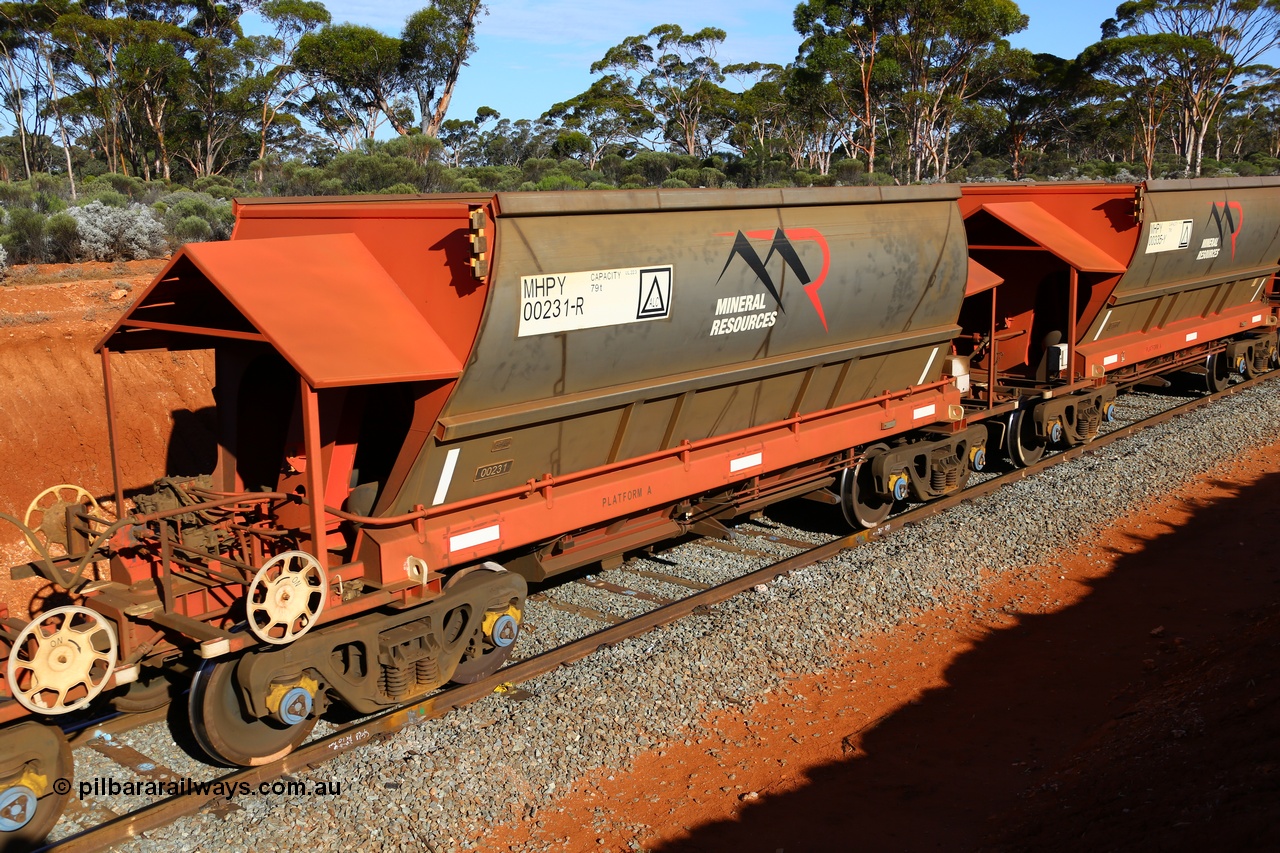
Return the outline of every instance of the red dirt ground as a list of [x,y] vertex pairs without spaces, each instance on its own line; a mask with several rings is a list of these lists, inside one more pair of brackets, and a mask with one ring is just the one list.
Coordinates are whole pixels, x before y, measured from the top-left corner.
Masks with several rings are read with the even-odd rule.
[[982,602],[926,613],[890,632],[853,641],[845,669],[822,676],[797,675],[786,692],[745,713],[724,714],[709,721],[714,736],[644,754],[632,768],[588,774],[534,821],[494,828],[481,840],[482,849],[501,850],[522,843],[553,850],[757,851],[864,850],[1280,850],[1280,682],[1276,672],[1280,639],[1280,577],[1273,526],[1280,501],[1280,444],[1234,462],[1054,560],[988,582]]
[[[46,487],[66,482],[78,483],[96,496],[108,496],[112,490],[101,363],[93,348],[165,264],[162,260],[114,263],[17,267],[0,283],[0,510],[23,518],[32,499]],[[197,465],[188,448],[199,445],[205,413],[212,405],[212,361],[204,351],[174,354],[133,354],[113,360],[121,441],[121,466],[126,489],[141,486],[178,467]],[[0,522],[0,567],[31,559],[15,527]],[[15,616],[33,587],[27,581],[16,594],[6,595]]]

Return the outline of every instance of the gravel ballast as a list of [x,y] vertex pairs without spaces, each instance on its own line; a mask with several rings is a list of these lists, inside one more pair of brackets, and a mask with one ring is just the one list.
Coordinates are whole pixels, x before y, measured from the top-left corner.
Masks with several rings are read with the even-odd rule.
[[[518,701],[497,695],[328,762],[298,778],[310,783],[341,783],[341,795],[238,797],[231,811],[196,815],[132,841],[124,849],[134,851],[484,849],[485,828],[496,822],[532,820],[583,774],[601,768],[623,768],[639,753],[702,736],[703,719],[731,706],[749,705],[783,686],[785,675],[833,668],[843,660],[850,636],[884,629],[942,603],[980,602],[980,580],[1044,560],[1151,499],[1160,497],[1227,459],[1280,439],[1280,397],[1275,379],[932,518],[649,634],[599,651],[587,659],[521,685],[533,695]],[[669,598],[685,593],[678,586],[633,574],[637,568],[715,584],[767,561],[690,543],[599,575],[602,580]],[[554,642],[602,627],[578,615],[531,604],[527,655]],[[831,523],[806,525],[804,506],[830,517],[830,508],[793,505],[761,524],[747,523],[741,529],[808,541],[829,538],[839,531]],[[654,604],[570,584],[554,593],[559,599],[624,616],[649,609]],[[148,727],[119,737],[163,761],[164,727]],[[795,548],[742,536],[736,542],[749,549],[794,553]],[[78,752],[77,774],[126,777],[127,771],[82,763]],[[174,758],[174,770],[188,771],[187,759]]]

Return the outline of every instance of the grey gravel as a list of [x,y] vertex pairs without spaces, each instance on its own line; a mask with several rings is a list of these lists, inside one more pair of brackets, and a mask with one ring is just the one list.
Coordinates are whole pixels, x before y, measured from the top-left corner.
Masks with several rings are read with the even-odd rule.
[[[230,813],[196,815],[132,841],[123,849],[136,851],[219,850],[484,850],[483,833],[495,822],[537,820],[578,777],[597,768],[623,768],[642,752],[704,737],[703,719],[727,707],[763,701],[792,674],[824,670],[839,661],[852,636],[898,624],[920,610],[959,600],[983,608],[979,578],[1039,563],[1150,499],[1158,498],[1232,456],[1280,438],[1280,382],[1273,381],[937,516],[650,634],[609,647],[578,663],[521,685],[533,695],[520,702],[498,695],[335,759],[297,777],[309,782],[340,782],[341,795],[316,797],[242,796]],[[601,575],[612,582],[672,598],[684,589],[634,575],[629,569],[657,571],[715,584],[765,561],[690,543]],[[787,508],[741,528],[816,542],[836,536],[831,507]],[[600,628],[598,623],[533,602],[522,654]],[[653,605],[568,583],[551,594],[594,608],[625,615]],[[1123,418],[1132,419],[1178,402],[1160,394],[1122,397]],[[100,772],[83,750],[77,754],[77,773]],[[742,536],[737,544],[764,552],[767,540]],[[159,744],[148,744],[147,755],[163,754]]]

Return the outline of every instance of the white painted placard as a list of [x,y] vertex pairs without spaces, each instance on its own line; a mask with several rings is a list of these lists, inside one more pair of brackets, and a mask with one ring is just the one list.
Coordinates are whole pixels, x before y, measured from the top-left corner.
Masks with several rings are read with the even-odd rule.
[[529,275],[520,277],[519,322],[518,337],[557,333],[590,328],[628,324],[663,319],[670,316],[673,278],[672,265],[655,265],[648,267]]
[[1145,252],[1147,254],[1181,250],[1190,246],[1194,220],[1168,220],[1151,222]]

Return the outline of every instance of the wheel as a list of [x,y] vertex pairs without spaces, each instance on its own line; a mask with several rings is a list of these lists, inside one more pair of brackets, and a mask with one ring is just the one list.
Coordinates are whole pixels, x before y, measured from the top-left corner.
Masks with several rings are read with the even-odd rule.
[[36,617],[20,632],[9,653],[7,673],[8,685],[15,699],[28,710],[51,715],[65,714],[86,707],[103,689],[116,664],[118,646],[114,628],[101,614],[82,606],[71,605],[56,608]]
[[66,521],[66,510],[70,507],[79,505],[101,515],[101,509],[93,496],[86,489],[74,484],[59,484],[48,488],[38,494],[31,502],[24,518],[24,524],[33,531],[31,535],[24,534],[29,544],[38,551],[41,546],[47,550],[51,545],[60,546],[64,553],[69,543]]
[[[486,612],[480,630],[473,635],[461,660],[450,679],[453,683],[464,684],[474,683],[495,673],[510,659],[520,632],[521,611],[515,606],[506,602],[491,606]],[[487,562],[454,575],[447,582],[446,589],[476,570],[506,572],[505,568],[496,563]],[[445,630],[447,636],[450,632],[447,624]]]
[[249,715],[243,705],[234,673],[240,660],[206,661],[194,676],[189,693],[189,714],[195,739],[209,756],[216,760],[232,766],[256,766],[269,763],[285,756],[305,740],[315,726],[317,717],[309,716],[289,726],[274,717],[257,718]]
[[892,512],[894,502],[892,497],[876,496],[872,465],[873,460],[890,449],[885,444],[876,444],[867,448],[854,466],[843,471],[840,483],[840,504],[845,520],[851,527],[870,529],[882,524]]
[[[16,759],[7,766],[0,780],[0,850],[26,850],[36,848],[57,822],[70,795],[74,767],[70,745],[58,728],[33,722],[25,722],[4,730],[0,735],[0,755]],[[66,791],[61,793],[54,789],[54,783],[66,779]]]
[[1034,420],[1029,410],[1019,409],[1011,413],[1007,422],[1006,439],[1006,454],[1011,464],[1016,468],[1024,468],[1034,464],[1042,458],[1047,447],[1047,440],[1036,435]]
[[246,597],[246,613],[250,630],[263,641],[276,645],[288,644],[300,637],[315,625],[324,607],[328,593],[327,574],[315,557],[303,551],[291,550],[269,559],[256,574],[249,586]]
[[1206,372],[1205,377],[1205,387],[1208,393],[1212,394],[1224,390],[1228,385],[1230,381],[1231,366],[1224,353],[1214,353],[1207,357],[1205,365]]

